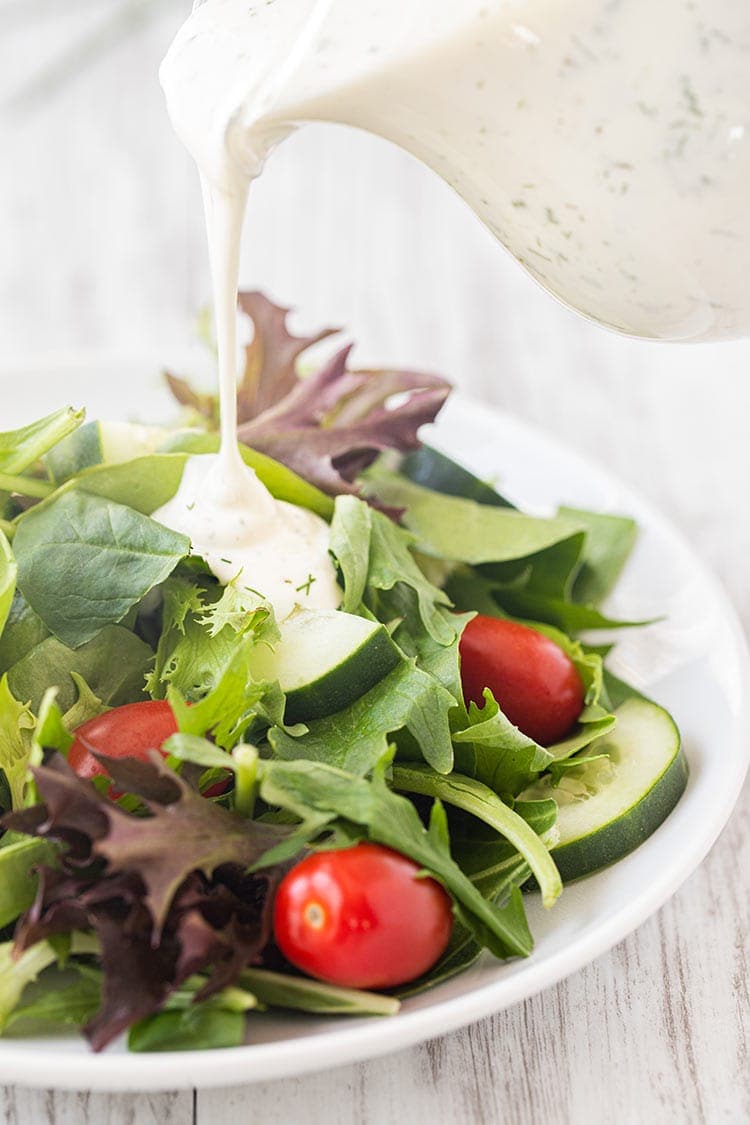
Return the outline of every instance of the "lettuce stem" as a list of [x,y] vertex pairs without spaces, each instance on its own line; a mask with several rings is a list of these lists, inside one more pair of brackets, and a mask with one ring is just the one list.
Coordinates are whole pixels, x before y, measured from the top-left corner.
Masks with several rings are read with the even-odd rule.
[[37,478],[32,478],[0,472],[0,491],[13,492],[32,497],[43,499],[52,493],[56,487],[53,483]]

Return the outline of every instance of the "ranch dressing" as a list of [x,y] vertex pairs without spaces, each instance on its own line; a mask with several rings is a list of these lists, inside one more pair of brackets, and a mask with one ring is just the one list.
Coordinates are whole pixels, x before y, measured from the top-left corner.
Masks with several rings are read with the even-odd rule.
[[171,500],[151,514],[155,520],[190,537],[192,553],[202,557],[218,580],[258,592],[272,605],[278,622],[285,620],[298,604],[311,609],[336,609],[342,596],[329,550],[329,527],[321,517],[307,510],[275,499],[241,458],[237,440],[237,338],[236,317],[239,251],[249,178],[229,168],[223,177],[201,174],[213,287],[218,357],[221,438],[219,454],[189,456],[178,491]]
[[452,185],[521,264],[550,291],[579,311],[623,332],[648,337],[689,340],[732,336],[750,330],[750,207],[750,7],[741,0],[564,0],[206,0],[187,21],[161,67],[171,118],[209,183],[231,195],[258,173],[270,148],[297,124],[314,120],[349,124],[388,138],[420,158]]

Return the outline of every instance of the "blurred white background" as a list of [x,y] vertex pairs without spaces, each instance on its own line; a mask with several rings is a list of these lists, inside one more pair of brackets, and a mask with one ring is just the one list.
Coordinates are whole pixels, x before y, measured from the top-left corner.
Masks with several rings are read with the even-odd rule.
[[[242,285],[261,288],[298,310],[294,324],[311,328],[327,323],[344,325],[358,343],[357,359],[427,366],[447,375],[468,392],[511,410],[609,463],[671,513],[724,576],[739,608],[750,612],[744,561],[750,552],[750,515],[746,506],[730,511],[726,480],[750,480],[746,423],[750,401],[750,342],[703,345],[651,345],[614,336],[559,307],[512,262],[449,189],[410,158],[375,138],[317,125],[306,128],[279,148],[253,192],[242,260]],[[157,77],[158,62],[190,3],[181,0],[0,0],[0,114],[3,154],[0,163],[0,358],[99,349],[144,355],[155,365],[184,351],[192,336],[196,314],[208,299],[207,263],[196,172],[168,124]]]

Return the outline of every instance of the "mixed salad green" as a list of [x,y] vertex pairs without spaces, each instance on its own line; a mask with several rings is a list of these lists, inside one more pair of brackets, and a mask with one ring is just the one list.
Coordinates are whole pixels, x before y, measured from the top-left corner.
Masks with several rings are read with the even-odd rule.
[[[241,453],[273,496],[313,510],[330,522],[330,548],[344,594],[339,612],[304,610],[281,624],[260,592],[218,583],[184,536],[157,523],[150,515],[176,492],[188,455],[217,449],[217,402],[172,375],[168,380],[185,413],[174,430],[84,421],[83,411],[64,408],[0,439],[0,805],[4,811],[0,847],[0,1031],[15,1035],[74,1025],[99,1050],[124,1031],[133,1051],[238,1045],[245,1040],[247,1015],[271,1006],[325,1014],[391,1014],[402,998],[461,971],[487,950],[498,958],[528,956],[533,946],[520,889],[535,886],[551,907],[566,881],[588,873],[633,849],[664,819],[684,789],[687,769],[670,716],[607,671],[608,646],[591,642],[591,631],[634,625],[611,619],[601,607],[629,555],[637,530],[628,517],[563,508],[549,518],[526,515],[473,475],[418,439],[419,426],[433,419],[449,392],[443,380],[409,371],[350,371],[347,348],[302,379],[297,358],[317,339],[290,336],[284,312],[256,293],[240,298],[256,327],[239,396]],[[448,944],[420,977],[374,991],[304,976],[283,954],[272,912],[279,887],[307,856],[355,847],[365,841],[408,858],[447,894],[453,918]],[[480,701],[465,698],[460,651],[461,635],[475,616],[522,623],[561,649],[581,684],[581,713],[558,740],[542,745],[512,721],[488,686]],[[162,701],[173,732],[136,755],[118,715],[147,700]]]

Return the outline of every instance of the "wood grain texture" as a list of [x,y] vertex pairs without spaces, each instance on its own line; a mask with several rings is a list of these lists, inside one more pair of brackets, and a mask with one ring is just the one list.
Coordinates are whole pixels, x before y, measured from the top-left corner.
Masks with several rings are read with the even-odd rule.
[[[546,297],[499,249],[449,191],[405,156],[370,138],[311,127],[281,147],[255,191],[243,259],[243,279],[300,308],[298,325],[347,324],[358,342],[358,358],[425,365],[443,371],[468,392],[511,410],[605,463],[670,515],[723,580],[746,625],[750,627],[750,552],[749,343],[668,347],[616,338],[578,319]],[[740,1123],[750,1120],[748,937],[750,930],[750,818],[747,793],[711,856],[665,908],[616,949],[553,989],[460,1032],[393,1056],[298,1080],[197,1095],[93,1096],[6,1089],[0,1095],[0,1121],[11,1123],[164,1123],[215,1125],[252,1118],[268,1125],[411,1122],[501,1122],[512,1125]],[[55,99],[31,111],[3,111],[4,160],[0,164],[0,350],[4,354],[109,346],[130,352],[181,349],[196,309],[207,297],[207,275],[196,179],[164,117],[155,66],[187,1],[163,0],[155,20],[69,84]],[[102,17],[110,0],[80,0],[74,5],[33,5],[39,18],[7,24],[5,94],[18,87],[30,70],[33,45],[43,58]],[[3,0],[1,22],[30,0]]]

